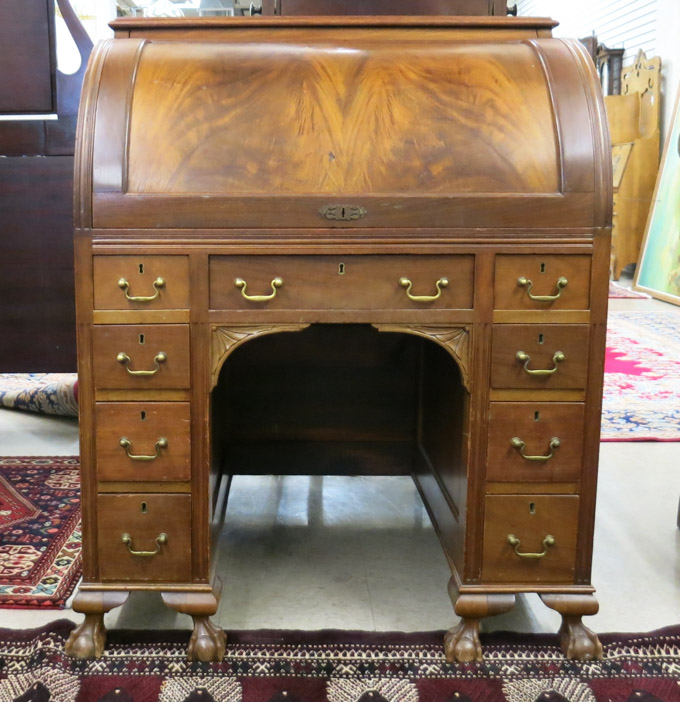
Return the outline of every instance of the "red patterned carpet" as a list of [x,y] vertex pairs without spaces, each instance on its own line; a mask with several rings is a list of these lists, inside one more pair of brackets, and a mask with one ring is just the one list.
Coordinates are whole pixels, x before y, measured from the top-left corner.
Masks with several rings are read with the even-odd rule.
[[610,312],[608,322],[602,424],[602,441],[650,441],[655,440],[680,441],[680,312]]
[[79,503],[79,466],[77,457],[12,457],[0,459],[0,608],[63,608],[80,575],[80,555],[81,545]]
[[619,634],[603,635],[604,660],[579,663],[566,660],[557,644],[557,636],[497,634],[484,635],[485,659],[482,663],[447,664],[443,657],[442,632],[414,634],[324,631],[320,632],[229,632],[225,660],[220,663],[189,663],[184,652],[189,632],[109,632],[109,642],[103,657],[96,661],[79,661],[65,657],[62,647],[73,625],[63,620],[40,630],[25,632],[0,630],[0,700],[35,702],[303,702],[676,702],[680,699],[680,626],[645,635]]

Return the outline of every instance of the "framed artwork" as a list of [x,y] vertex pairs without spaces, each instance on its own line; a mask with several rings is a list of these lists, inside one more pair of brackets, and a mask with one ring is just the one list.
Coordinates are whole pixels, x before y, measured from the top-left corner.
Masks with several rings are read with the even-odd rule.
[[680,100],[679,93],[676,103],[653,197],[636,273],[634,289],[646,292],[659,299],[680,305],[680,111],[678,107]]

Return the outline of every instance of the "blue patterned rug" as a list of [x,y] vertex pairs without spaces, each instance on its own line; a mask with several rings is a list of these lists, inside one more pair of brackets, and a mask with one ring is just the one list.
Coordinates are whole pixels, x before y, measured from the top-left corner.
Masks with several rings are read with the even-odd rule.
[[54,415],[78,416],[77,389],[77,373],[4,373],[0,375],[0,406]]

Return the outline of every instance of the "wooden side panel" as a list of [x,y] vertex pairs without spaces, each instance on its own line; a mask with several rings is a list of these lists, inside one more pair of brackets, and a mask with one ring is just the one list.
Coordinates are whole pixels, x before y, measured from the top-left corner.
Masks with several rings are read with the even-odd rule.
[[0,347],[0,372],[74,372],[76,367],[76,349],[73,265],[73,238],[71,200],[73,157],[56,157],[0,158],[0,254],[3,262],[0,280],[0,328],[3,332]]
[[53,88],[55,73],[54,0],[3,0],[0,4],[0,65],[2,69],[0,76],[0,113],[36,113],[53,111],[56,107]]

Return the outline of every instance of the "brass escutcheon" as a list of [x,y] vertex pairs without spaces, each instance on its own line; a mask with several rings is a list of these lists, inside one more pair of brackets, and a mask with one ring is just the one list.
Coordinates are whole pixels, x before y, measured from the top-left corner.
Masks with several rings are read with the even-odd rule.
[[367,211],[364,207],[356,205],[334,205],[325,206],[319,209],[319,214],[326,219],[340,221],[351,221],[360,219],[366,216]]

